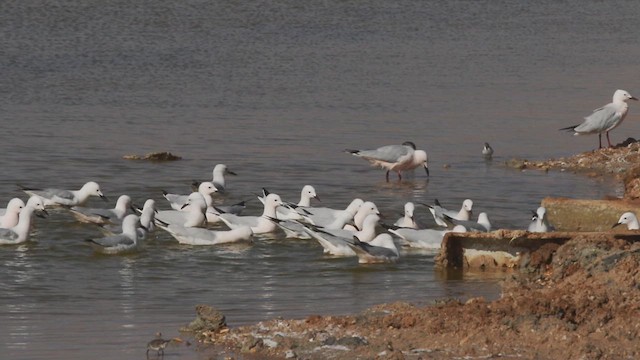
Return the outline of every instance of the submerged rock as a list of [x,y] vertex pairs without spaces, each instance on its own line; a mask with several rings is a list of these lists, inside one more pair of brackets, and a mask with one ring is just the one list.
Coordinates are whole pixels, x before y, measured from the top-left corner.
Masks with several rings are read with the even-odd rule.
[[159,161],[173,161],[183,159],[179,156],[176,156],[169,152],[152,152],[154,153],[149,153],[145,155],[124,155],[123,158],[127,160],[138,160]]

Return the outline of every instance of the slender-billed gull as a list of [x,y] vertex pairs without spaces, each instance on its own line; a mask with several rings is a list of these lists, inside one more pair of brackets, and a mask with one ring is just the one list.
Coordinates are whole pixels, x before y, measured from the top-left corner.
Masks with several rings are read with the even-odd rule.
[[205,213],[207,208],[204,196],[198,192],[194,192],[189,195],[186,203],[183,206],[181,210],[170,210],[158,211],[155,217],[159,220],[169,224],[174,224],[181,225],[185,227],[202,227],[206,225],[206,217]]
[[105,201],[108,201],[101,191],[100,186],[95,182],[91,181],[84,184],[80,190],[66,190],[50,188],[41,189],[25,187],[25,186],[18,185],[21,189],[21,190],[30,195],[37,195],[43,198],[45,206],[81,206],[87,201],[90,196],[97,196],[101,198]]
[[0,228],[0,245],[8,245],[19,244],[25,242],[29,239],[29,235],[32,222],[32,216],[35,211],[37,216],[43,217],[39,212],[47,214],[46,210],[38,210],[31,206],[24,206],[20,212],[17,225],[10,228]]
[[468,231],[485,232],[491,231],[491,224],[489,220],[488,216],[486,212],[482,212],[478,214],[478,218],[476,222],[468,220],[459,220],[451,217],[445,214],[442,219],[446,222],[448,227],[452,228],[459,225],[465,227]]
[[228,169],[227,165],[223,164],[217,164],[214,168],[212,172],[213,177],[212,182],[218,191],[222,193],[226,191],[225,175],[237,175],[236,173]]
[[106,254],[116,254],[135,250],[138,245],[138,236],[137,229],[139,225],[139,216],[133,214],[129,214],[123,219],[122,226],[122,232],[119,234],[113,235],[95,239],[88,239],[84,241],[88,242],[98,252]]
[[299,207],[298,212],[304,216],[307,221],[315,225],[330,229],[342,229],[348,222],[352,221],[357,212],[364,202],[361,198],[354,198],[345,210],[336,209],[325,207]]
[[593,111],[593,113],[586,117],[581,124],[575,125],[559,129],[564,130],[573,131],[575,135],[598,134],[599,138],[599,148],[603,148],[601,138],[602,132],[606,134],[609,147],[612,146],[609,136],[609,132],[619,126],[625,118],[628,112],[628,107],[627,100],[638,100],[637,98],[630,95],[627,91],[618,89],[614,93],[612,102],[604,106]]
[[[169,202],[172,209],[177,210],[181,210],[184,205],[187,201],[189,194],[185,195],[170,193],[163,191],[163,195],[165,199]],[[207,206],[212,206],[213,203],[212,194],[218,191],[214,184],[210,182],[204,182],[199,184],[197,192],[201,193],[205,200]]]
[[354,236],[353,243],[349,243],[349,245],[355,252],[358,258],[358,262],[362,264],[387,263],[393,263],[397,261],[399,257],[399,252],[390,234],[386,233],[382,233],[369,242],[363,242],[356,236]]
[[366,218],[371,214],[380,215],[380,213],[375,203],[370,201],[366,201],[359,207],[356,213],[353,217],[353,222],[347,223],[342,229],[353,231],[358,231],[363,229],[364,225],[363,225]]
[[324,253],[336,256],[354,256],[356,255],[349,245],[353,240],[353,235],[357,236],[362,241],[372,241],[376,236],[376,226],[379,222],[380,218],[378,214],[369,214],[363,222],[362,229],[358,231],[354,231],[339,229],[328,229],[311,225],[305,225],[304,231],[317,240],[324,250]]
[[180,244],[193,245],[215,245],[232,243],[251,240],[253,232],[249,226],[240,226],[234,229],[228,230],[212,230],[201,228],[188,228],[178,225],[170,225],[160,224],[159,227],[165,230],[177,240]]
[[486,142],[485,142],[482,150],[482,154],[485,158],[490,159],[492,156],[494,152],[494,151],[490,144]]
[[414,216],[415,206],[413,202],[407,202],[404,206],[404,213],[403,217],[399,218],[393,225],[406,228],[410,228],[417,229],[418,227],[416,223]]
[[427,249],[440,249],[444,235],[449,232],[454,231],[450,229],[445,229],[441,230],[437,229],[416,229],[393,226],[385,226],[389,232],[397,236],[405,242],[402,244],[412,248]]
[[402,171],[412,170],[422,165],[429,177],[429,172],[427,160],[427,153],[422,150],[416,150],[415,144],[409,140],[400,145],[389,145],[370,150],[356,150],[348,149],[344,151],[355,156],[360,157],[370,162],[370,165],[386,169],[386,180],[389,181],[389,172],[394,170],[397,174],[400,181],[402,178]]
[[547,232],[555,230],[549,222],[546,215],[546,208],[540,207],[534,212],[532,211],[533,214],[531,222],[528,228],[528,231],[533,232]]
[[8,203],[6,209],[2,209],[2,215],[0,215],[0,228],[10,228],[18,224],[19,216],[19,212],[23,209],[25,205],[24,201],[19,198],[12,198]]
[[284,205],[279,195],[272,193],[266,196],[263,212],[262,216],[240,216],[228,213],[221,213],[219,216],[222,220],[229,228],[234,229],[243,226],[249,226],[254,234],[260,234],[273,232],[278,229],[277,225],[268,218],[276,218],[276,207]]
[[472,213],[473,201],[469,199],[465,199],[459,211],[448,210],[442,207],[438,200],[435,199],[434,205],[422,204],[428,207],[436,223],[441,226],[447,226],[447,224],[444,220],[442,216],[447,215],[454,219],[466,221],[470,220],[470,218]]
[[130,196],[126,195],[121,195],[118,199],[114,208],[107,209],[101,208],[91,208],[78,206],[74,206],[69,209],[70,211],[78,221],[88,223],[105,224],[109,223],[114,224],[121,224],[122,220],[127,214],[131,213],[132,203]]
[[[277,218],[283,220],[298,220],[302,219],[302,215],[297,212],[294,208],[301,207],[311,207],[311,199],[315,199],[320,200],[316,193],[315,188],[311,185],[304,185],[301,191],[300,200],[295,206],[288,203],[287,202],[287,206],[278,207],[277,212]],[[263,197],[258,196],[258,198],[264,205],[264,199],[270,192],[263,187]]]
[[211,206],[207,207],[205,215],[206,215],[206,220],[208,224],[214,224],[218,223],[222,221],[219,216],[221,211],[223,213],[229,213],[233,214],[238,215],[246,208],[246,201],[241,201],[235,204],[227,205],[216,205],[216,207]]
[[628,230],[638,230],[640,229],[640,225],[636,216],[633,212],[626,212],[622,214],[617,223],[616,223],[612,226],[615,227],[619,225],[626,224]]

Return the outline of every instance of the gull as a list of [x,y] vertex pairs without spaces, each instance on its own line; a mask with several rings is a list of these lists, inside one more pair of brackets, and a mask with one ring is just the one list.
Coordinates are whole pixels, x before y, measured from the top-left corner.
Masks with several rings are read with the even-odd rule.
[[[181,210],[184,205],[187,201],[189,195],[184,195],[169,193],[163,190],[163,195],[167,201],[169,201],[171,208],[175,210]],[[213,205],[212,194],[218,191],[212,182],[201,182],[198,187],[198,192],[202,194],[208,207]]]
[[485,232],[489,232],[491,229],[491,224],[488,218],[487,213],[483,212],[478,214],[478,218],[477,222],[466,220],[460,220],[456,219],[444,214],[443,219],[447,224],[448,228],[452,228],[459,225],[465,227],[468,231]]
[[379,215],[375,214],[369,214],[363,222],[362,230],[355,232],[349,230],[337,229],[328,229],[313,225],[308,224],[304,224],[304,231],[319,242],[324,249],[324,253],[336,256],[356,256],[356,252],[348,245],[353,242],[353,236],[356,236],[363,241],[372,241],[376,235],[375,229],[380,219]]
[[[317,199],[319,202],[319,198],[316,193],[315,188],[311,185],[305,185],[301,191],[300,200],[295,206],[287,207],[279,207],[277,210],[277,218],[283,220],[299,220],[303,218],[294,208],[301,207],[311,207],[311,199]],[[263,197],[258,196],[258,198],[264,205],[264,197],[269,194],[269,191],[263,188]]]
[[253,233],[250,226],[240,226],[230,230],[222,231],[211,230],[202,228],[185,227],[178,225],[172,225],[160,223],[159,227],[165,230],[177,240],[180,244],[193,245],[213,245],[233,243],[243,241],[250,241],[252,237]]
[[482,154],[484,157],[488,159],[491,158],[494,152],[493,148],[491,147],[489,143],[485,142],[483,147]]
[[404,216],[398,219],[393,225],[400,227],[417,229],[418,227],[415,221],[414,215],[415,207],[414,202],[407,202],[404,206]]
[[[46,215],[47,214],[46,210],[38,210],[31,206],[24,206],[20,212],[18,223],[14,226],[10,228],[0,228],[0,245],[8,245],[19,244],[25,242],[29,239],[29,234],[32,221],[32,216],[35,211],[39,211]],[[37,216],[44,217],[38,213],[36,213]]]
[[427,160],[427,153],[422,150],[416,150],[415,143],[408,141],[400,145],[390,145],[384,146],[371,150],[355,150],[347,149],[344,151],[355,156],[360,157],[370,162],[371,165],[386,169],[386,181],[389,182],[389,171],[395,171],[398,175],[400,181],[402,178],[401,172],[415,169],[420,166],[424,166],[427,176],[429,176],[429,172]]
[[203,227],[206,223],[206,217],[205,212],[207,208],[204,196],[198,192],[194,192],[189,195],[186,203],[183,206],[181,210],[170,210],[158,211],[155,217],[159,220],[166,223],[181,225],[185,227]]
[[353,231],[358,231],[362,229],[364,225],[363,224],[366,218],[371,214],[380,215],[380,213],[377,207],[374,203],[370,201],[366,201],[361,205],[356,213],[353,217],[353,223],[348,223],[344,225],[343,229]]
[[21,185],[17,185],[21,188],[21,190],[30,195],[37,195],[43,198],[45,206],[77,206],[82,205],[87,201],[90,196],[98,196],[105,201],[109,201],[102,193],[99,185],[95,182],[91,181],[84,184],[80,190],[64,190],[51,188],[39,189],[25,187]]
[[10,228],[18,224],[19,216],[20,211],[24,208],[25,204],[20,198],[12,198],[8,203],[6,209],[2,209],[2,214],[0,217],[0,228]]
[[628,107],[627,100],[638,100],[637,98],[630,95],[627,91],[618,89],[614,93],[612,102],[604,106],[593,111],[593,113],[586,117],[581,124],[575,125],[559,129],[564,130],[573,131],[575,135],[598,134],[599,138],[599,148],[602,148],[602,142],[601,137],[602,133],[606,133],[607,140],[610,148],[612,145],[609,136],[609,132],[619,126],[625,118],[628,112]]
[[636,230],[640,229],[640,225],[636,216],[633,212],[626,212],[622,214],[617,223],[612,226],[612,228],[622,224],[626,224],[628,230]]
[[444,235],[449,232],[466,232],[466,228],[460,224],[451,229],[446,229],[442,230],[434,229],[418,229],[404,228],[392,226],[386,226],[389,232],[404,240],[406,245],[413,248],[428,249],[440,249]]
[[[155,231],[155,215],[157,211],[155,207],[155,201],[152,199],[147,199],[142,209],[136,209],[136,211],[140,212],[140,220],[139,220],[141,227],[137,228],[137,240],[141,241],[145,240],[149,232]],[[114,235],[122,229],[122,223],[118,224],[100,224],[100,229],[107,235]]]
[[30,197],[26,204],[19,198],[14,198],[10,200],[7,207],[4,212],[4,215],[0,216],[0,228],[4,228],[6,229],[11,228],[17,225],[19,221],[19,215],[22,210],[25,206],[30,206],[37,210],[45,210],[44,203],[42,198],[34,195]]
[[246,201],[242,201],[236,204],[228,205],[218,205],[214,208],[213,206],[208,206],[205,213],[206,217],[207,224],[213,224],[218,223],[222,221],[219,216],[220,214],[219,209],[223,213],[229,213],[233,214],[238,215],[246,208]]
[[533,214],[531,222],[528,228],[528,232],[546,232],[554,230],[553,226],[549,223],[546,214],[546,210],[544,207],[540,207],[534,212],[532,211]]
[[[226,184],[225,179],[225,174],[232,175],[237,175],[236,173],[229,170],[225,164],[217,164],[214,168],[212,172],[212,179],[211,183],[212,183],[219,193],[224,193],[226,189],[225,184]],[[197,181],[194,181],[192,186],[197,187],[201,183]]]
[[109,223],[114,224],[121,224],[122,220],[130,211],[132,199],[127,195],[121,195],[118,199],[114,208],[109,209],[74,206],[69,209],[70,211],[78,221],[88,223],[105,224]]
[[223,213],[219,210],[221,213],[219,216],[221,219],[229,228],[234,229],[243,226],[249,226],[254,234],[260,234],[273,232],[279,228],[268,218],[276,218],[276,207],[284,205],[279,195],[272,193],[266,196],[263,213],[261,216],[240,216],[228,213]]
[[219,192],[224,193],[226,189],[226,185],[224,175],[226,174],[233,175],[237,175],[236,173],[229,170],[225,164],[217,164],[214,168],[212,172],[213,175],[212,182]]
[[118,234],[96,239],[90,239],[84,240],[94,247],[94,249],[98,252],[106,254],[117,254],[135,250],[138,245],[138,236],[137,229],[139,222],[139,217],[134,214],[129,214],[123,219],[122,226],[122,232]]
[[307,221],[314,225],[329,229],[341,229],[349,222],[353,219],[359,209],[364,203],[363,199],[356,198],[351,201],[345,210],[339,210],[326,207],[301,207],[297,210],[303,215]]
[[388,263],[393,263],[397,261],[399,257],[399,252],[390,234],[386,233],[382,233],[369,242],[363,242],[356,236],[354,236],[353,243],[347,243],[353,249],[357,256],[359,264]]
[[436,198],[434,204],[435,205],[421,204],[428,207],[436,223],[441,226],[447,226],[447,224],[444,220],[442,216],[447,215],[454,219],[468,221],[472,213],[473,201],[469,199],[464,200],[461,208],[458,212],[450,210],[444,209]]

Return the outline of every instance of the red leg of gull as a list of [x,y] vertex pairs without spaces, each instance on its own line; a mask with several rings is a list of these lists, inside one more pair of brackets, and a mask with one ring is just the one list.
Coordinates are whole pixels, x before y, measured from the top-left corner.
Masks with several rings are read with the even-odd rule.
[[386,181],[389,182],[389,169],[386,173]]
[[398,173],[398,181],[401,181],[402,180],[402,176],[400,171],[396,172]]
[[609,134],[608,130],[606,133],[607,140],[610,148],[611,146],[612,148],[612,145],[610,141]]

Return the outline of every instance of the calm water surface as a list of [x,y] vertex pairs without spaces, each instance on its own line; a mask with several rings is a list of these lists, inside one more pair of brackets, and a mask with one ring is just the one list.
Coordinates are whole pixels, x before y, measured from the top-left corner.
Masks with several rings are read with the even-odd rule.
[[[534,159],[564,156],[594,148],[596,137],[573,137],[556,129],[578,123],[593,109],[609,102],[614,90],[621,87],[638,96],[639,9],[635,1],[541,1],[534,4],[499,1],[276,1],[59,1],[4,1],[0,6],[2,49],[0,79],[0,148],[4,170],[0,179],[0,201],[23,195],[14,184],[75,189],[90,180],[98,181],[113,203],[120,194],[128,194],[139,204],[152,197],[166,209],[161,190],[187,193],[192,179],[209,179],[214,164],[225,163],[239,175],[229,179],[229,192],[219,200],[226,203],[252,198],[263,186],[295,202],[303,185],[313,184],[325,206],[344,207],[356,196],[374,201],[390,221],[399,216],[405,201],[432,202],[436,198],[451,208],[472,197],[476,212],[486,211],[496,228],[525,228],[531,213],[545,196],[596,197],[621,194],[619,184],[562,173],[520,172],[503,167],[504,160],[515,157]],[[100,235],[94,227],[78,224],[61,209],[46,219],[37,219],[31,243],[0,248],[0,354],[10,359],[93,358],[139,359],[144,355],[145,345],[157,330],[170,337],[194,317],[194,306],[201,303],[218,306],[233,327],[275,317],[353,313],[382,302],[402,300],[424,305],[444,297],[498,297],[501,274],[445,273],[434,269],[434,254],[406,253],[395,265],[359,266],[354,260],[325,258],[317,243],[284,239],[278,233],[249,245],[224,247],[182,247],[160,230],[136,255],[96,256],[82,240]],[[341,151],[346,148],[370,148],[409,140],[430,153],[431,178],[420,172],[401,182],[384,183],[384,173]],[[185,158],[168,164],[122,161],[124,154],[141,154],[153,151],[170,151]],[[610,135],[617,142],[639,133],[637,104],[632,104],[626,123]],[[170,348],[165,358],[194,359],[201,356],[191,348]],[[493,162],[485,162],[479,154],[486,140],[497,150]],[[259,214],[258,201],[252,201],[245,214]],[[425,225],[433,225],[423,208],[417,216]],[[88,206],[107,206],[92,199]]]

